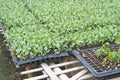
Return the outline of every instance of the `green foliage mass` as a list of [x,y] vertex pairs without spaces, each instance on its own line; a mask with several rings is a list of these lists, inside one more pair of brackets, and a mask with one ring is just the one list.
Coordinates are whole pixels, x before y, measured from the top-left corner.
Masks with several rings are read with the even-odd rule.
[[81,47],[93,45],[101,43],[102,44],[106,41],[111,42],[116,39],[116,42],[119,42],[120,30],[120,1],[118,0],[66,0],[0,0],[0,19],[4,24],[4,26],[8,35],[8,40],[11,44],[14,52],[20,59],[24,59],[33,57],[46,55],[47,53],[52,52],[56,54],[58,54],[63,51],[67,51],[70,50],[75,47]]

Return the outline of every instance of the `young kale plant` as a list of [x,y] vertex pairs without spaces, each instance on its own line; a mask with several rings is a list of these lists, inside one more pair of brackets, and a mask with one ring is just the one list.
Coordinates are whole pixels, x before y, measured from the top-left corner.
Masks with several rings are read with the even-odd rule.
[[95,51],[95,56],[98,58],[103,58],[103,62],[102,63],[104,66],[108,64],[108,62],[113,62],[111,63],[115,62],[113,63],[118,64],[120,63],[120,49],[119,47],[118,51],[114,51],[110,49],[110,44],[109,43],[105,43],[101,48]]

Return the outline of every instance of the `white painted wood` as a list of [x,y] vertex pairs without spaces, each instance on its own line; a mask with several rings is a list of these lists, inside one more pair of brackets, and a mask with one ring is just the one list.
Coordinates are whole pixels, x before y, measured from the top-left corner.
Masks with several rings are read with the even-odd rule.
[[83,80],[91,78],[94,76],[91,74],[86,74],[77,79],[78,80],[82,80],[85,79]]
[[63,70],[60,72],[55,72],[56,75],[67,73],[74,71],[79,70],[84,68],[84,66],[80,66],[72,68],[64,70]]
[[[75,60],[77,61],[73,61],[62,63],[58,64],[49,66],[51,68],[59,67],[72,64],[78,63],[80,61]],[[19,74],[23,75],[36,72],[41,71],[44,69],[42,68],[35,68],[37,69],[33,69],[28,71],[24,71]]]
[[33,78],[22,79],[25,80],[37,80],[44,79],[48,77],[48,75],[40,75],[42,76],[31,77]]
[[[60,80],[69,80],[68,76],[64,74],[60,74],[59,76]],[[56,72],[60,72],[63,71],[59,68],[54,68],[53,71]]]
[[81,71],[70,78],[69,80],[76,80],[83,75],[89,71],[86,69],[85,69]]
[[50,68],[60,67],[73,64],[78,63],[80,62],[77,60],[76,61],[72,61],[63,63],[52,65],[51,64]]
[[109,80],[120,80],[120,77],[116,77],[118,78],[108,79]]
[[[48,74],[44,71],[41,72],[45,75],[46,75]],[[52,80],[49,78],[47,78],[47,80]]]
[[4,31],[2,30],[0,30],[0,33]]
[[60,80],[54,73],[46,63],[42,63],[41,65],[44,70],[49,76],[52,80]]
[[41,71],[44,69],[42,68],[35,68],[37,69],[27,70],[29,71],[24,71],[20,73],[22,75],[32,73],[36,72]]

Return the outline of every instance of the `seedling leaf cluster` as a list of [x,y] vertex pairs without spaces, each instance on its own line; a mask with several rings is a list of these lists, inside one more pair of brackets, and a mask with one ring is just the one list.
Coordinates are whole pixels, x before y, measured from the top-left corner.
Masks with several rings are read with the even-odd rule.
[[95,54],[97,58],[103,58],[103,63],[102,61],[103,65],[107,65],[109,61],[110,64],[110,62],[113,63],[114,61],[115,64],[119,64],[120,62],[120,47],[118,47],[118,50],[117,50],[112,49],[111,51],[110,44],[109,43],[105,43],[101,48],[95,51]]
[[106,1],[98,0],[48,0],[0,0],[0,19],[4,24],[5,29],[8,37],[7,41],[11,44],[13,51],[20,59],[32,58],[38,56],[42,56],[47,55],[53,53],[53,54],[57,54],[70,50],[74,48],[88,46],[99,44],[102,44],[107,41],[108,42],[112,42],[114,41],[119,42],[120,32],[120,2],[119,0],[104,0]]

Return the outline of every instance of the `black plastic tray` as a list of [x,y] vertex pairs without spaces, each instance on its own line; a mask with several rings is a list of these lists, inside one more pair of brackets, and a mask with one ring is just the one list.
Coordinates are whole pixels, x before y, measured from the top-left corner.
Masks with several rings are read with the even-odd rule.
[[6,39],[4,32],[5,32],[5,31],[2,26],[2,23],[0,21],[0,45],[1,53],[4,53],[5,51],[6,46],[6,42],[3,41]]
[[23,60],[21,60],[18,58],[16,56],[13,52],[11,48],[11,46],[12,45],[8,44],[7,49],[8,51],[6,52],[10,53],[11,56],[14,63],[16,67],[17,68],[21,66],[25,66],[25,65],[37,62],[39,62],[39,63],[45,60],[48,60],[55,59],[59,60],[59,58],[64,58],[70,55],[68,54],[70,53],[66,52],[58,54],[50,54],[43,56],[38,56],[34,58],[30,58]]
[[67,53],[62,53],[58,54],[54,55],[56,54],[52,54],[44,56],[40,56],[33,58],[22,60],[23,61],[17,60],[17,58],[13,56],[15,55],[11,53],[12,58],[14,63],[16,66],[17,67],[21,66],[32,63],[37,62],[42,62],[44,60],[48,60],[56,58],[56,59],[66,57],[70,55],[66,52]]
[[[98,78],[102,78],[106,77],[110,75],[119,74],[120,72],[120,67],[117,69],[110,70],[106,68],[102,68],[101,66],[97,66],[93,61],[90,61],[92,60],[88,57],[86,60],[84,56],[83,58],[82,52],[85,51],[87,52],[84,54],[89,54],[90,51],[95,50],[101,47],[96,47],[94,48],[83,49],[79,51],[75,50],[72,51],[72,54],[85,66],[94,76]],[[111,44],[110,47],[119,47],[120,45],[116,44]],[[95,67],[96,67],[100,70],[102,71],[100,71],[96,70]],[[96,58],[96,62],[97,61],[97,59],[99,64],[99,60]],[[105,70],[102,70],[103,69]]]
[[[47,59],[47,60],[51,59],[56,58],[61,58],[69,56],[69,53],[67,52],[62,53],[58,54],[50,54],[43,56],[39,56],[34,58],[30,58],[25,60],[21,60],[18,58],[16,56],[12,50],[11,47],[10,43],[5,43],[8,45],[4,48],[4,52],[10,53],[10,54],[15,65],[17,67],[28,64],[36,62],[40,62]],[[0,23],[0,30],[2,30],[2,34],[4,35],[5,31],[3,27],[1,21]],[[2,40],[2,36],[0,39]],[[1,34],[0,33],[0,35],[1,35]],[[1,43],[1,45],[2,45],[2,44]],[[6,49],[5,50],[5,48],[6,48]],[[59,60],[60,59],[58,59],[58,60]]]
[[0,21],[0,38],[1,40],[4,36],[4,30],[2,26],[2,23]]
[[[16,66],[17,67],[28,64],[36,62],[40,62],[44,60],[54,59],[55,58],[60,58],[69,56],[69,54],[67,53],[62,53],[55,55],[56,54],[52,54],[44,56],[40,56],[33,58],[28,59],[20,61],[18,60],[14,57],[12,57],[13,59],[13,61]],[[58,59],[58,60],[59,60],[60,59]]]

